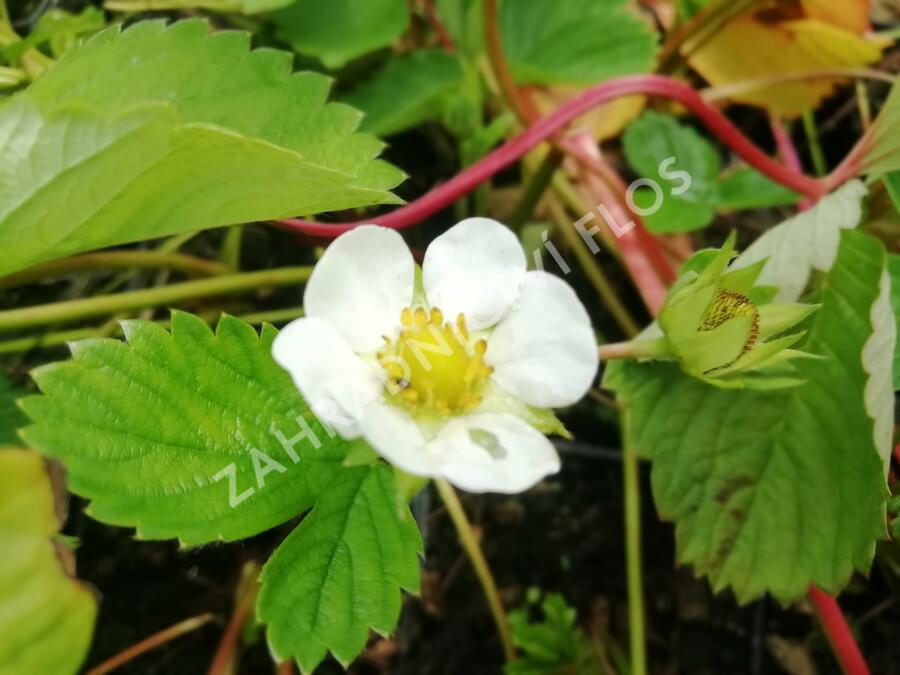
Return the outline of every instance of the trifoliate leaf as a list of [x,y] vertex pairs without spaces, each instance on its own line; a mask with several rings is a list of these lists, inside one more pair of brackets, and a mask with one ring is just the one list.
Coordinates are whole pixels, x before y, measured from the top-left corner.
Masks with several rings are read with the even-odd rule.
[[[802,597],[811,582],[834,594],[846,584],[853,570],[868,570],[877,539],[885,534],[885,485],[882,455],[891,445],[874,423],[869,390],[877,351],[880,370],[889,372],[894,343],[878,334],[886,313],[882,301],[885,254],[881,244],[861,232],[842,232],[839,252],[815,299],[822,307],[811,317],[808,335],[800,347],[823,358],[797,361],[796,369],[807,382],[791,389],[765,392],[720,390],[682,375],[673,365],[617,362],[609,366],[606,383],[616,390],[626,408],[625,440],[653,463],[652,484],[659,513],[675,522],[678,559],[708,577],[716,590],[731,587],[742,603],[769,591],[782,602]],[[889,351],[872,349],[870,345],[888,342]]]
[[538,621],[532,620],[528,608],[517,609],[509,614],[509,623],[513,641],[523,653],[517,659],[507,662],[504,669],[505,675],[599,675],[603,672],[596,657],[596,651],[591,641],[576,626],[576,611],[568,605],[563,597],[557,594],[548,594],[541,603],[542,619]]
[[674,116],[648,111],[629,125],[623,137],[623,148],[629,164],[642,178],[652,183],[633,190],[634,201],[649,229],[658,233],[686,232],[703,228],[712,223],[717,209],[739,209],[788,204],[797,201],[797,195],[748,167],[742,167],[722,176],[718,151],[712,143],[692,128],[681,123]]
[[378,136],[387,136],[408,129],[426,121],[440,117],[449,101],[447,96],[457,94],[462,84],[463,72],[457,59],[441,50],[420,50],[391,60],[371,79],[356,88],[342,100],[363,111],[365,115],[360,129]]
[[112,339],[91,339],[72,344],[73,360],[41,366],[32,374],[44,395],[25,398],[21,404],[34,423],[21,432],[28,445],[65,463],[71,491],[90,499],[89,514],[106,523],[137,528],[137,536],[147,539],[179,538],[185,545],[238,539],[258,533],[298,515],[312,506],[318,494],[339,472],[347,444],[319,425],[288,376],[269,356],[275,330],[267,326],[259,336],[249,325],[226,315],[214,334],[200,318],[178,311],[173,315],[171,334],[153,322],[131,321],[124,324],[127,343]]
[[249,51],[249,35],[227,31],[209,36],[207,23],[191,19],[167,27],[159,21],[141,22],[123,32],[110,28],[69,52],[30,87],[0,107],[0,244],[7,253],[0,260],[0,275],[49,259],[94,248],[197,229],[397,200],[387,190],[400,180],[399,171],[374,159],[383,144],[373,137],[354,133],[361,114],[342,104],[325,104],[329,80],[315,73],[291,74],[291,55],[270,50]]
[[22,446],[16,430],[26,424],[26,418],[15,402],[21,393],[12,388],[8,380],[0,373],[0,447],[9,446]]
[[409,11],[405,0],[329,0],[325,2],[314,0],[297,0],[291,6],[270,15],[278,36],[301,53],[319,58],[328,68],[337,68],[355,58],[388,45],[404,32],[409,22]]
[[419,553],[423,546],[417,527],[405,503],[399,499],[391,469],[383,464],[346,468],[320,497],[315,507],[279,547],[264,567],[261,577],[262,585],[257,606],[258,617],[267,624],[270,648],[278,660],[296,659],[304,673],[311,673],[329,652],[346,665],[364,648],[370,628],[384,635],[395,628],[401,606],[401,589],[419,592]]
[[0,449],[0,548],[3,552],[3,563],[0,567],[0,634],[0,675],[25,675],[36,674],[73,675],[78,672],[90,645],[98,605],[92,591],[72,577],[74,563],[71,550],[57,536],[60,525],[53,484],[43,459],[35,453],[22,450]]
[[502,0],[500,8],[500,19],[503,46],[514,76],[521,84],[555,84],[590,85],[609,78],[629,74],[646,73],[652,69],[656,52],[656,37],[646,22],[628,10],[624,0],[608,0],[604,2],[593,0]]

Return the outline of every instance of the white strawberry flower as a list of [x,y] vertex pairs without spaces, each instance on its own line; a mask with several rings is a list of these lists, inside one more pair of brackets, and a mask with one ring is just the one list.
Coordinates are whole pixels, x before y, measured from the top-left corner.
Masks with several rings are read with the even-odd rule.
[[334,240],[314,269],[304,294],[305,317],[288,324],[278,335],[273,346],[273,358],[286,370],[317,416],[347,440],[362,437],[387,461],[413,475],[445,479],[466,491],[514,493],[528,489],[546,475],[559,471],[559,455],[541,430],[562,429],[549,409],[570,405],[582,397],[593,382],[598,365],[596,341],[586,311],[572,289],[562,279],[541,271],[526,271],[526,257],[515,235],[500,223],[486,218],[470,218],[456,225],[429,245],[419,274],[411,253],[398,232],[373,225],[356,228]]

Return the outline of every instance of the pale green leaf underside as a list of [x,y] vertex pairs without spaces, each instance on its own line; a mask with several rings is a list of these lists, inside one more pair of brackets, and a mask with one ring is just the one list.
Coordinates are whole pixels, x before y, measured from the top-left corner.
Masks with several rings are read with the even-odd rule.
[[[173,314],[172,334],[152,322],[133,321],[126,324],[127,343],[111,339],[87,340],[73,344],[73,360],[41,366],[32,374],[44,395],[26,398],[20,403],[34,423],[21,432],[28,445],[65,463],[70,490],[91,500],[89,514],[105,523],[137,528],[137,536],[148,539],[176,538],[186,545],[248,537],[281,523],[312,507],[320,489],[338,474],[347,443],[329,435],[315,419],[288,376],[269,356],[275,330],[267,326],[261,338],[251,327],[232,317],[223,317],[215,334],[198,318],[181,312]],[[299,414],[316,437],[298,438],[304,431]],[[294,463],[284,443],[300,458]]]
[[73,675],[78,671],[90,644],[98,608],[92,591],[66,574],[58,555],[54,541],[59,525],[55,509],[52,484],[42,457],[27,450],[0,450],[0,549],[3,553],[3,563],[0,567],[0,667],[0,675],[27,675],[36,674]]
[[393,59],[371,79],[350,92],[343,100],[366,113],[361,125],[362,130],[380,136],[386,136],[399,132],[440,116],[448,102],[448,95],[458,96],[463,77],[461,66],[455,58],[440,50],[421,50]]
[[675,522],[678,559],[708,577],[716,589],[731,587],[742,602],[768,591],[784,602],[801,597],[811,582],[830,592],[840,591],[854,569],[866,570],[871,562],[876,538],[885,535],[885,490],[882,465],[865,399],[868,376],[860,354],[874,331],[869,314],[879,295],[886,254],[879,243],[860,232],[844,231],[836,263],[826,277],[817,301],[823,305],[813,316],[803,349],[823,357],[795,362],[805,385],[780,391],[725,390],[712,387],[681,373],[676,366],[657,363],[611,363],[605,382],[616,390],[627,408],[626,437],[639,453],[653,462],[652,484],[660,515]]
[[329,85],[326,77],[311,73],[291,74],[291,55],[271,50],[249,51],[249,37],[243,33],[225,32],[209,35],[207,23],[191,19],[167,27],[160,21],[140,22],[122,33],[110,28],[68,53],[32,86],[0,107],[0,245],[12,252],[0,260],[0,275],[41,261],[84,250],[195,229],[397,201],[387,190],[399,183],[401,172],[375,158],[383,144],[372,136],[355,133],[361,113],[339,103],[326,103]]
[[622,75],[648,72],[652,69],[657,48],[655,36],[644,21],[627,10],[622,0],[599,2],[595,0],[503,0],[499,9],[503,47],[516,80],[524,84],[551,84],[590,85],[602,80]]
[[419,553],[423,546],[417,527],[406,505],[399,499],[390,468],[383,464],[346,468],[320,497],[315,507],[278,548],[263,569],[257,611],[259,618],[268,625],[268,642],[277,659],[296,659],[304,673],[310,673],[329,652],[346,665],[364,648],[370,628],[384,635],[395,628],[401,606],[401,589],[419,592]]
[[867,175],[871,179],[876,179],[887,173],[900,170],[900,86],[895,82],[875,122],[863,141],[865,151],[861,160],[860,173]]
[[357,57],[386,46],[403,33],[409,22],[409,10],[405,0],[298,0],[290,6],[271,15],[278,36],[299,52],[319,58],[328,68],[336,68]]
[[758,280],[758,285],[773,285],[779,288],[776,300],[780,302],[795,302],[803,292],[813,271],[823,272],[830,269],[837,255],[842,230],[854,228],[858,225],[862,216],[862,201],[868,192],[860,181],[851,181],[820,201],[814,208],[800,213],[763,234],[738,257],[734,264],[735,268],[745,267],[764,259],[768,260]]
[[[891,302],[893,312],[897,328],[900,329],[900,255],[890,254],[888,257],[888,269],[890,276]],[[900,340],[896,340],[894,352],[892,380],[894,390],[900,390]]]

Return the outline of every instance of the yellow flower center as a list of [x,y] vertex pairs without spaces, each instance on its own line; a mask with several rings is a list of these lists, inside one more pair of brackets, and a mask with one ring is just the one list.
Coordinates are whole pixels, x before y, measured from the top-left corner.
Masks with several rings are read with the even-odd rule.
[[755,345],[759,337],[759,312],[755,304],[743,294],[728,290],[719,290],[707,311],[699,327],[699,331],[711,331],[718,327],[728,320],[738,316],[746,316],[750,318],[750,328],[741,353],[746,353]]
[[390,400],[416,414],[428,414],[443,417],[465,413],[477,407],[483,398],[481,392],[487,379],[494,370],[483,362],[488,343],[484,340],[471,341],[461,313],[454,324],[445,321],[442,312],[435,307],[430,310],[406,308],[401,312],[402,329],[395,341],[385,337],[386,345],[376,356],[387,377],[386,390]]

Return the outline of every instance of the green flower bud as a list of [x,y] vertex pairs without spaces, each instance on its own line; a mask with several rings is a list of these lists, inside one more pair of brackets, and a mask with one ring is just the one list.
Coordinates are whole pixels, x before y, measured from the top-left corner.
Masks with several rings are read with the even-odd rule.
[[726,270],[734,254],[735,237],[733,233],[701,272],[690,271],[683,273],[668,294],[659,316],[663,337],[659,339],[660,356],[677,359],[685,372],[717,386],[775,388],[799,384],[800,380],[793,375],[793,369],[785,365],[791,359],[812,355],[790,348],[804,337],[805,331],[789,332],[818,307],[810,304],[775,304],[768,302],[775,291],[770,287],[754,285],[766,261],[735,270]]

